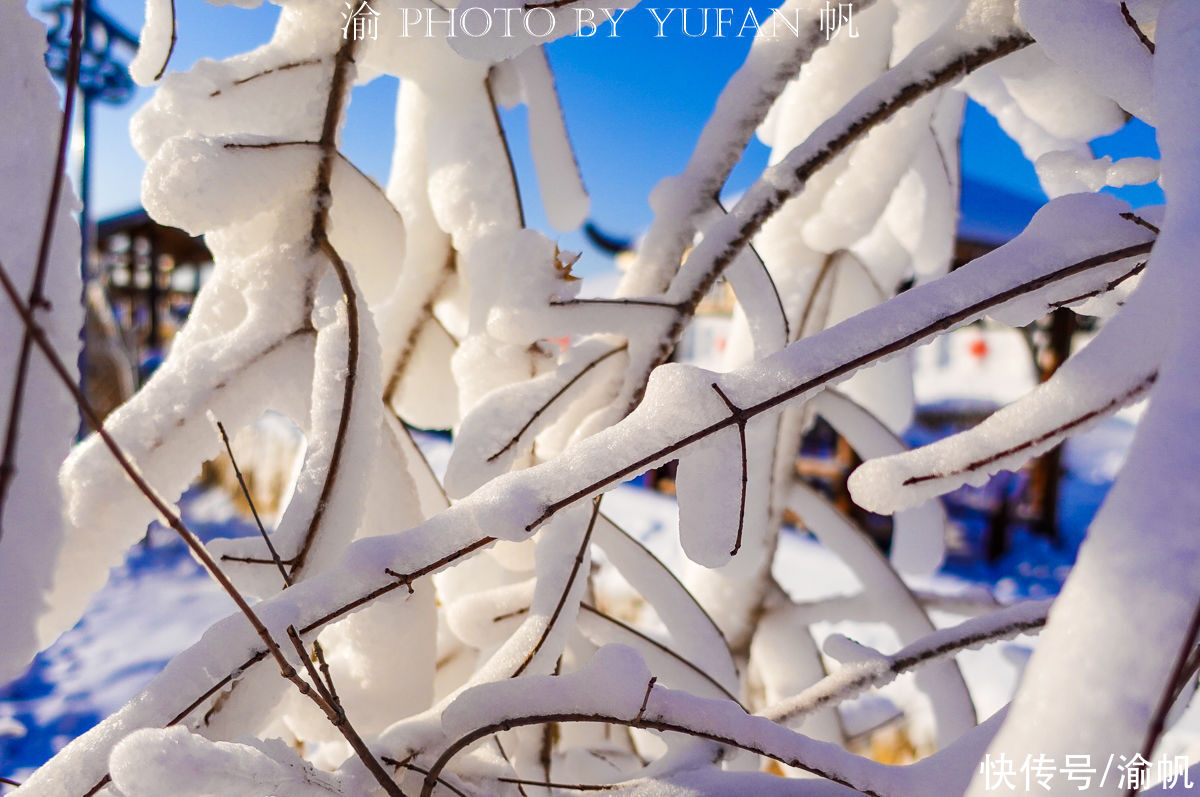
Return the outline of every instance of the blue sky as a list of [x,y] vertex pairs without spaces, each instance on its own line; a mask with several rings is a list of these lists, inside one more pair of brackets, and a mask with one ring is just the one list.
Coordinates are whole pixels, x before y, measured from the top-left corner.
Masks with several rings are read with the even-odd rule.
[[[651,221],[647,195],[660,178],[680,172],[724,82],[741,63],[750,44],[750,37],[655,38],[656,23],[648,13],[627,15],[619,27],[620,36],[569,37],[550,44],[548,54],[556,73],[568,126],[592,201],[592,218],[602,227],[618,234],[635,235]],[[201,57],[221,58],[251,49],[269,39],[279,8],[266,3],[254,10],[212,6],[199,0],[177,1],[179,37],[171,68],[185,69]],[[128,143],[128,123],[133,110],[149,98],[151,90],[141,89],[131,103],[123,107],[97,106],[95,127],[94,208],[99,218],[137,207],[142,163]],[[1032,202],[1044,201],[1031,166],[981,107],[969,107],[962,142],[965,175],[974,181],[1000,188]],[[381,182],[386,178],[393,139],[392,111],[397,82],[385,77],[354,90],[343,142],[348,157]],[[548,231],[532,172],[522,108],[504,114],[530,225]],[[1094,143],[1097,155],[1155,154],[1152,130],[1136,121],[1123,131]],[[729,191],[744,190],[766,162],[766,149],[755,140],[730,180]],[[144,0],[99,0],[102,7],[136,34],[143,22]],[[1124,190],[1123,195],[1136,205],[1161,201],[1161,191],[1151,187]],[[577,232],[559,236],[563,247],[588,249]],[[765,12],[769,4],[753,3],[755,10]],[[382,18],[380,35],[386,35],[387,18]],[[587,272],[589,256],[579,266]]]

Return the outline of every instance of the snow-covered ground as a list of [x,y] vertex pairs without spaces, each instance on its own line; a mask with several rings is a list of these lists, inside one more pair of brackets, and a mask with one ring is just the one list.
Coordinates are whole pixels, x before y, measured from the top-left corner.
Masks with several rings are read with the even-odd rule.
[[[198,640],[203,631],[212,623],[235,610],[231,601],[207,576],[174,533],[155,524],[144,542],[130,550],[123,565],[113,570],[105,587],[95,595],[81,621],[36,658],[25,676],[0,690],[0,775],[21,781],[27,772],[44,762],[65,744],[113,712],[149,682],[173,655]],[[236,515],[231,502],[223,491],[190,491],[181,504],[190,527],[203,538],[250,534],[255,530]]]

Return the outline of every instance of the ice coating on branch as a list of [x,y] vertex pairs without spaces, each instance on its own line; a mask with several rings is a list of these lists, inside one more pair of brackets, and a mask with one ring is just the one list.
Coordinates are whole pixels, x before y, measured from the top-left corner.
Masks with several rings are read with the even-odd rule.
[[[358,303],[358,327],[352,330],[340,286],[330,273],[318,288],[313,316],[316,332],[310,405],[311,413],[306,425],[306,448],[297,482],[272,538],[282,557],[294,560],[288,569],[294,581],[326,566],[354,536],[366,505],[367,491],[379,448],[382,406],[373,398],[381,393],[377,337],[365,304],[357,292],[351,298]],[[240,586],[247,594],[262,596],[283,588],[276,568],[252,565],[235,569],[233,561],[226,564],[231,575],[242,569]],[[270,558],[261,538],[250,537],[237,540],[215,540],[210,549],[219,554]],[[352,368],[354,382],[348,410],[344,407],[346,386]],[[350,335],[356,338],[357,358],[348,364]]]
[[1042,46],[1034,45],[991,66],[986,71],[999,75],[1002,83],[1012,101],[1024,116],[1054,137],[1075,141],[1086,141],[1114,132],[1124,124],[1125,118],[1119,106],[1103,94],[1099,94],[1073,70],[1048,58]]
[[113,751],[111,762],[113,781],[125,797],[159,797],[165,788],[182,797],[262,797],[267,794],[286,794],[298,797],[325,797],[344,793],[333,775],[316,770],[282,741],[243,743],[211,742],[181,726],[162,729],[146,729],[127,736]]
[[145,8],[145,19],[136,56],[129,64],[129,71],[135,82],[142,86],[151,85],[157,80],[165,69],[175,42],[175,15],[174,0],[147,0]]
[[402,81],[396,108],[396,141],[386,195],[407,224],[402,267],[389,301],[375,308],[382,349],[381,357],[385,373],[385,397],[406,421],[421,428],[450,428],[457,419],[457,392],[448,363],[457,343],[435,314],[435,302],[455,281],[455,263],[448,236],[435,221],[427,189],[426,126],[432,103],[415,81]]
[[[499,646],[509,636],[528,610],[534,594],[535,582],[531,579],[517,583],[479,591],[461,598],[450,605],[446,615],[448,627],[462,642],[482,650],[492,650]],[[502,622],[496,618],[506,618]]]
[[[772,598],[752,640],[751,653],[754,668],[762,684],[764,704],[771,706],[803,693],[805,689],[827,677],[826,664],[811,633],[797,634],[793,630],[806,624],[808,619],[804,610],[785,596],[778,594]],[[843,742],[845,734],[837,706],[829,705],[807,714],[802,720],[787,725],[815,739],[837,743]]]
[[400,214],[377,184],[345,158],[339,156],[334,163],[331,180],[332,203],[330,209],[330,240],[342,258],[350,264],[368,308],[374,311],[394,295],[398,269],[397,254],[405,250],[407,229]]
[[[226,140],[179,136],[167,141],[148,163],[143,180],[143,201],[149,211],[164,223],[198,234],[226,227],[266,213],[263,223],[270,224],[271,217],[282,215],[272,204],[277,198],[303,196],[313,184],[320,152],[313,144],[263,148],[270,142],[259,139]],[[288,214],[286,223],[293,229],[279,230],[279,235],[297,237],[310,212],[307,202],[301,202],[299,207]]]
[[691,560],[708,567],[718,567],[728,562],[740,546],[741,506],[743,489],[740,466],[743,450],[737,428],[729,427],[692,446],[680,459],[676,481],[676,488],[680,506],[680,535],[684,550]]
[[806,242],[814,249],[825,252],[847,249],[870,232],[884,211],[895,188],[908,169],[913,152],[930,133],[930,115],[936,104],[936,96],[928,96],[900,112],[886,125],[877,127],[849,152],[845,176],[833,184],[824,196],[819,212],[805,223],[803,233]]
[[564,321],[572,316],[555,307],[576,297],[581,285],[580,279],[571,274],[571,268],[578,258],[578,253],[560,251],[553,241],[537,231],[524,229],[512,234],[501,233],[486,239],[467,263],[468,274],[473,281],[494,281],[486,295],[481,292],[472,303],[471,322],[473,327],[484,327],[493,338],[508,343],[524,344],[569,333],[572,327]]
[[[1049,382],[975,428],[914,451],[871,460],[852,473],[849,484],[856,501],[872,511],[888,513],[913,507],[966,483],[979,485],[999,469],[1013,469],[1060,441],[1065,434],[1077,432],[1143,395],[1164,342],[1159,336],[1142,334],[1137,338],[1147,358],[1129,369],[1122,366],[1128,342],[1106,328],[1090,345],[1072,359]],[[1043,208],[1020,236],[979,261],[1048,258],[1067,264],[1142,244],[1148,246],[1154,234],[1121,216],[1126,205],[1106,195],[1072,195],[1055,200]],[[1111,258],[1112,265],[1088,271],[1008,303],[993,315],[1014,326],[1031,321],[1063,298],[1089,293],[1137,266],[1134,257]],[[1063,239],[1060,231],[1068,225],[1080,238]]]
[[[50,637],[36,633],[40,617],[54,608],[49,592],[60,547],[64,544],[61,495],[54,476],[74,437],[79,417],[72,399],[35,346],[30,352],[14,465],[0,519],[0,583],[5,585],[4,609],[0,613],[0,683],[17,676]],[[21,3],[0,5],[0,30],[5,31],[5,45],[0,48],[0,100],[9,113],[0,128],[0,216],[0,262],[25,300],[34,279],[56,153],[60,115],[58,94],[44,66],[45,27],[30,17]],[[36,310],[36,317],[71,374],[75,373],[81,323],[78,228],[73,216],[76,203],[68,180],[50,220],[52,228],[43,293],[48,305]],[[5,343],[0,355],[0,416],[7,432],[24,325],[6,298],[0,300],[0,334]]]
[[329,66],[324,61],[330,54],[307,53],[302,56],[291,51],[279,40],[250,53],[219,62],[202,60],[187,72],[168,74],[157,88],[153,98],[136,113],[131,124],[131,139],[139,155],[148,162],[165,141],[179,135],[218,137],[233,135],[257,136],[276,141],[314,141],[319,138],[324,107],[323,92],[311,91],[315,79],[327,78]]

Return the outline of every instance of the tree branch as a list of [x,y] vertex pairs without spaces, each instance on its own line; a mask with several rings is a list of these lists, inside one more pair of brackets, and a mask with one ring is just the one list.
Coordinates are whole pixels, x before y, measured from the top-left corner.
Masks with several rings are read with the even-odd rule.
[[[60,205],[82,53],[84,0],[73,0],[68,60],[65,78],[65,94],[56,155],[32,282],[29,289],[27,303],[33,312],[50,309],[43,292],[53,234]],[[4,441],[3,457],[0,461],[0,539],[3,535],[4,511],[11,484],[16,472],[16,453],[32,344],[32,330],[27,325],[23,332],[19,351],[16,371],[13,381]],[[82,262],[81,267],[86,274],[87,264]]]
[[169,0],[171,19],[171,37],[168,49],[162,64],[152,79],[156,82],[161,79],[167,68],[174,51],[177,41],[177,15],[176,11],[175,0]]
[[1039,630],[1045,625],[1051,601],[1031,601],[1017,604],[965,621],[954,627],[937,631],[889,656],[835,672],[796,695],[761,712],[761,716],[778,723],[790,723],[817,710],[851,699],[870,688],[884,685],[900,674],[949,655],[984,644]]
[[597,497],[594,501],[590,518],[573,563],[572,568],[558,601],[549,619],[545,628],[534,645],[510,677],[514,678],[521,675],[544,645],[555,626],[563,610],[583,562],[585,553],[590,543],[592,534],[598,517],[601,497]]
[[1126,25],[1130,27],[1137,37],[1139,41],[1152,56],[1155,54],[1155,44],[1146,35],[1130,11],[1125,0],[1121,0],[1120,7],[1122,15]]
[[[320,64],[324,62],[325,58],[310,58],[302,60],[286,63],[277,67],[269,68],[253,74],[246,77],[237,79],[231,82],[230,87],[240,86],[253,81],[257,79],[268,75],[301,67]],[[215,97],[223,93],[223,89],[218,88],[212,91],[209,96]]]
[[[525,529],[531,531],[567,506],[627,477],[710,435],[786,404],[860,368],[915,345],[931,335],[947,330],[1007,301],[1035,291],[1061,280],[1113,262],[1149,252],[1154,242],[1144,242],[1089,258],[1000,291],[984,299],[975,301],[910,330],[902,330],[890,340],[866,353],[846,358],[834,365],[768,398],[741,409],[739,414],[716,421],[615,470],[562,498],[548,503],[543,510]],[[854,317],[863,325],[876,314],[888,312],[898,301],[910,302],[943,281],[939,280],[906,293]],[[820,335],[803,339],[789,347],[819,347],[823,341]],[[965,268],[954,273],[961,275],[967,272]],[[840,325],[828,331],[839,331]]]
[[[27,305],[21,300],[4,267],[0,263],[0,282],[11,303],[21,317],[34,343],[40,348],[59,378],[69,390],[84,416],[137,489],[150,501],[166,524],[180,537],[191,552],[235,603],[278,664],[282,675],[320,706],[333,721],[337,711],[309,691],[306,684],[299,677],[257,615],[195,535],[184,523],[182,519],[144,478],[119,445],[104,427],[98,415],[75,383]],[[348,723],[343,720],[334,723],[360,755],[365,751],[364,763],[391,797],[404,797],[362,743]],[[88,793],[93,794],[104,785],[107,777]]]
[[[852,759],[857,763],[867,763],[862,759],[826,743],[816,742],[802,735],[774,725],[770,735],[757,730],[767,720],[742,713],[736,723],[725,723],[719,730],[695,726],[694,721],[701,716],[715,725],[721,721],[717,715],[706,716],[702,707],[718,703],[660,687],[651,678],[641,707],[633,718],[604,713],[546,713],[512,716],[476,729],[454,741],[430,767],[423,783],[421,797],[430,797],[441,773],[458,752],[482,738],[502,730],[546,723],[593,722],[620,725],[640,729],[680,733],[756,753],[852,788],[872,797],[882,797],[882,793],[864,782],[862,766],[852,775],[842,766]],[[674,712],[674,701],[688,704],[686,709]]]
[[1106,416],[1115,410],[1132,402],[1151,389],[1159,374],[1155,371],[1145,377],[1132,388],[1119,396],[1113,398],[1101,406],[1077,416],[1049,430],[1015,444],[1005,449],[975,460],[961,467],[945,472],[934,472],[910,476],[901,483],[908,486],[934,480],[952,477],[984,468],[1002,459],[1037,446],[1047,441],[1067,434],[1074,429],[1100,417]]
[[578,372],[569,379],[566,383],[535,410],[527,420],[506,444],[486,459],[487,463],[495,460],[517,444],[525,433],[549,407],[567,392],[590,371],[612,356],[628,349],[628,343],[619,345],[600,355],[589,362]]
[[711,386],[726,405],[736,423],[739,437],[741,461],[740,484],[740,499],[737,528],[734,543],[729,556],[735,556],[741,548],[744,525],[748,478],[748,460],[746,434],[746,420],[742,415],[742,410],[732,402],[718,384],[714,382]]

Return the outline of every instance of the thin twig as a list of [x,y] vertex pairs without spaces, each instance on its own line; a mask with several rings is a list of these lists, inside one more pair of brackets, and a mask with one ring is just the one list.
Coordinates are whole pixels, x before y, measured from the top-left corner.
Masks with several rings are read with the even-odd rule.
[[580,544],[569,575],[558,601],[545,627],[537,641],[511,676],[515,678],[523,673],[546,642],[554,628],[563,610],[583,562],[599,513],[600,502],[602,497],[597,497],[593,502],[593,506],[590,518],[584,534],[581,539]]
[[590,361],[579,372],[574,375],[560,388],[532,413],[528,419],[505,445],[487,458],[486,462],[492,462],[502,455],[519,442],[521,438],[543,413],[590,371],[615,354],[627,350],[629,343],[622,343]]
[[741,462],[740,487],[740,498],[737,527],[735,539],[730,555],[735,557],[740,549],[742,542],[747,495],[748,477],[748,458],[746,434],[746,419],[742,417],[740,408],[733,403],[716,382],[710,385],[726,405],[736,422],[739,438]]
[[[381,760],[385,763],[397,769],[403,769],[415,772],[424,775],[428,775],[429,769],[410,763],[409,760],[401,761],[395,759],[387,756],[381,756]],[[473,796],[456,787],[448,781],[439,777],[437,782],[459,797],[471,797]]]
[[883,797],[880,793],[850,780],[817,762],[801,760],[797,757],[767,746],[758,738],[748,738],[692,727],[682,718],[676,719],[658,712],[653,719],[643,716],[651,694],[660,687],[651,683],[638,716],[633,718],[621,717],[600,712],[594,713],[567,712],[507,717],[503,720],[474,730],[454,741],[428,770],[420,797],[430,797],[442,771],[460,750],[497,731],[550,722],[566,723],[571,722],[603,723],[664,732],[674,732],[705,739],[765,756],[859,791],[871,797]]
[[229,457],[236,477],[261,536],[265,543],[271,556],[271,561],[277,566],[286,588],[293,583],[259,516],[247,485],[234,456],[229,438],[222,422],[217,421],[216,425]]
[[[519,788],[523,785],[537,786],[548,789],[559,789],[577,791],[606,791],[621,788],[622,784],[587,784],[579,783],[575,784],[559,782],[543,781],[506,777],[496,777],[497,782],[513,784]],[[526,793],[521,789],[522,794]]]
[[[809,291],[795,331],[797,340],[805,336],[811,314],[818,299],[827,277],[833,272],[838,253],[834,252],[826,255],[818,272],[817,278],[813,286]],[[824,320],[820,326],[825,327]]]
[[1066,434],[1072,430],[1131,402],[1151,388],[1157,379],[1158,373],[1154,371],[1142,379],[1133,387],[1097,408],[1075,417],[1047,431],[1013,445],[1008,448],[973,461],[963,466],[947,472],[936,472],[907,477],[902,483],[905,486],[956,476],[985,467],[1014,454],[1030,449],[1047,441]]
[[247,143],[241,142],[227,142],[223,144],[223,149],[236,150],[250,149],[254,150],[265,149],[273,149],[289,147],[315,147],[320,146],[320,141],[300,140],[292,141],[276,141]]
[[1117,214],[1122,218],[1132,222],[1152,232],[1157,236],[1160,232],[1160,228],[1134,212],[1128,211]]
[[526,531],[532,531],[562,509],[632,474],[639,473],[650,465],[719,431],[785,404],[821,386],[895,353],[906,349],[937,333],[953,327],[989,309],[1058,281],[1109,263],[1148,253],[1153,245],[1153,241],[1131,245],[1114,251],[1091,257],[1007,289],[942,316],[865,353],[848,359],[767,399],[741,409],[738,416],[730,415],[679,439],[590,483],[585,487],[546,505],[542,512],[526,526]]
[[[332,721],[337,717],[336,709],[314,696],[287,660],[263,623],[197,537],[184,523],[182,519],[146,480],[122,448],[105,428],[96,412],[75,382],[28,307],[21,299],[4,266],[0,262],[0,282],[11,303],[26,326],[34,343],[40,348],[58,377],[68,389],[85,418],[137,489],[150,501],[166,524],[178,534],[192,553],[232,599],[279,665],[282,675],[320,706]],[[403,793],[388,777],[354,730],[344,718],[334,723],[387,793],[393,797],[403,797]]]
[[[748,243],[745,250],[752,258],[757,271],[764,277],[771,290],[783,329],[783,345],[790,341],[791,337],[790,323],[788,319],[782,296],[774,279],[754,244]],[[717,205],[721,212],[727,215],[729,211],[718,198]],[[733,287],[735,297],[737,294],[737,288]]]
[[[316,65],[323,63],[324,58],[311,58],[304,60],[286,63],[280,66],[266,69],[243,78],[237,79],[231,82],[230,87],[243,85],[257,79],[271,74],[305,66]],[[219,88],[214,90],[210,93],[210,97],[215,97],[221,94],[223,90]]]
[[[447,247],[445,260],[436,280],[432,281],[423,303],[405,337],[404,342],[397,354],[395,362],[389,370],[389,375],[383,393],[384,405],[390,408],[396,392],[399,388],[426,324],[435,323],[445,331],[445,327],[440,322],[434,313],[434,304],[446,285],[455,274],[456,252],[452,247]],[[446,330],[447,336],[453,339]]]
[[[50,190],[43,221],[35,269],[28,294],[27,303],[33,312],[50,308],[43,293],[53,235],[60,204],[82,53],[84,0],[74,0],[72,7],[72,18],[63,110]],[[11,395],[4,442],[3,456],[0,460],[0,537],[3,537],[4,510],[11,485],[16,473],[16,453],[32,344],[31,331],[27,326],[23,331]]]
[[169,0],[170,4],[171,22],[171,36],[169,46],[163,62],[153,79],[156,82],[161,79],[167,68],[174,51],[177,41],[177,18],[175,0]]
[[575,298],[564,300],[551,300],[548,305],[556,307],[597,305],[602,306],[641,306],[679,311],[683,309],[683,303],[673,303],[663,299],[651,299],[619,298]]
[[1128,280],[1144,271],[1148,261],[1140,261],[1129,271],[1111,280],[1104,286],[1082,294],[1052,303],[1049,307],[1053,309],[1058,309],[1095,296],[1110,292]]
[[[227,451],[236,476],[260,533],[271,555],[271,559],[278,569],[284,583],[284,590],[292,585],[292,580],[261,521],[246,483],[234,456],[229,438],[222,423],[217,420],[216,425]],[[318,640],[313,638],[313,653],[318,661],[326,690],[332,703],[341,711],[341,705],[323,649]]]
[[664,644],[642,632],[636,628],[586,602],[580,602],[580,609],[585,611],[635,637],[639,640],[654,647],[683,665],[713,686],[721,696],[741,706],[741,701],[712,676],[686,657]]
[[657,681],[657,676],[652,676],[648,682],[643,699],[636,716],[635,720],[640,721],[645,713],[651,693]]
[[1152,56],[1155,54],[1155,43],[1149,39],[1136,20],[1129,9],[1125,0],[1121,0],[1120,7],[1123,18],[1125,22],[1135,33],[1139,41]]
[[492,65],[483,81],[483,87],[488,99],[497,138],[503,150],[510,180],[513,201],[515,206],[516,214],[515,225],[519,228],[525,227],[525,214],[516,169],[506,133],[501,120],[493,84],[493,77],[496,67]]
[[[516,770],[503,745],[498,734],[492,737],[501,756],[515,772]],[[528,796],[521,783],[516,783],[519,794],[524,797]]]
[[286,634],[299,659],[303,664],[311,681],[321,698],[328,702],[334,709],[344,716],[340,706],[335,705],[330,694],[314,666],[301,638],[293,625],[289,625],[286,630]]

